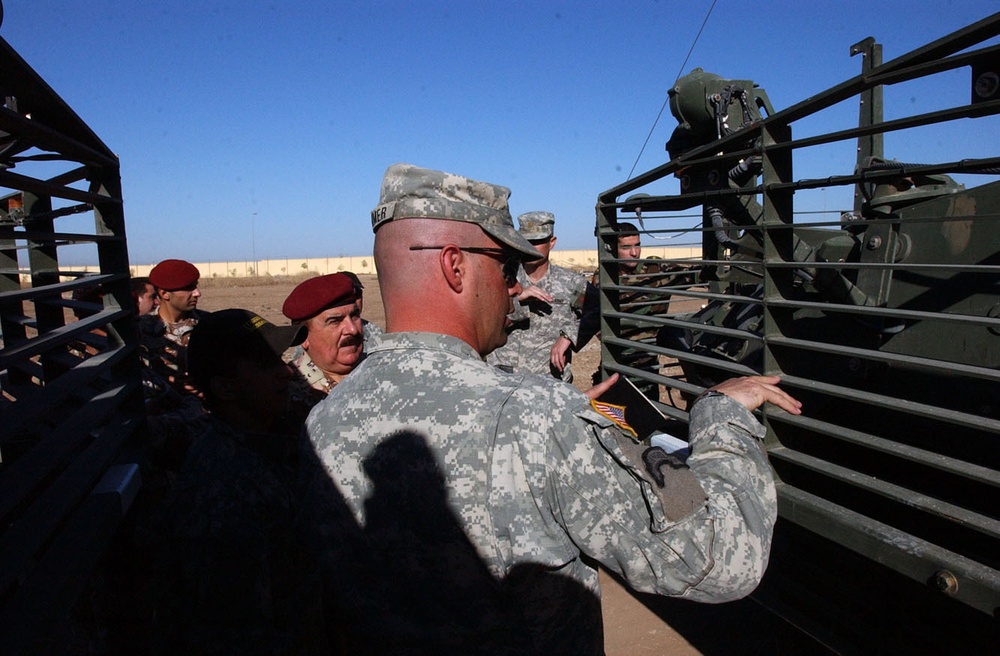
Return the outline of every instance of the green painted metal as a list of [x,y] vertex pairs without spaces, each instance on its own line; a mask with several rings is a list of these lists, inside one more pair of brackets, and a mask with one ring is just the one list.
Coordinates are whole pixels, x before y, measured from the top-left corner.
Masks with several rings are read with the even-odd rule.
[[[783,386],[805,403],[801,418],[765,407],[760,416],[768,428],[767,446],[779,481],[780,519],[771,569],[755,598],[836,650],[878,653],[889,650],[973,653],[1000,640],[1000,292],[1000,152],[970,157],[962,139],[948,139],[949,128],[964,119],[977,121],[979,134],[998,147],[1000,48],[986,43],[1000,34],[1000,13],[883,64],[880,45],[869,37],[849,50],[862,56],[862,74],[784,110],[773,111],[764,91],[748,80],[732,80],[696,69],[673,84],[670,106],[678,125],[666,147],[671,160],[600,194],[597,207],[602,321],[602,368],[660,384],[659,405],[683,432],[688,398],[723,379],[750,372],[782,375]],[[620,322],[640,320],[634,308],[620,302],[613,232],[618,221],[642,222],[643,240],[668,237],[701,247],[701,257],[670,262],[698,273],[697,281],[658,290],[671,301],[669,313],[643,318],[658,334],[644,343],[621,339]],[[946,108],[907,116],[905,106],[883,121],[883,88],[958,70],[968,75],[968,94],[947,99]],[[929,125],[955,150],[945,161],[910,164],[890,159],[892,144],[923,138]],[[795,125],[853,97],[859,104],[859,124],[794,139]],[[818,149],[834,149],[828,177],[796,178],[794,161]],[[851,204],[839,209],[806,212],[826,190],[850,190]],[[621,353],[640,348],[660,356],[659,371],[631,369]],[[909,637],[898,627],[919,616],[920,631]],[[664,180],[679,179],[679,194],[663,194]]]
[[[72,609],[117,531],[138,486],[138,431],[144,416],[118,160],[116,156],[8,44],[0,38],[0,270],[0,652],[7,654],[65,653]],[[84,273],[64,264],[68,247],[78,256],[84,248],[99,264],[99,272]],[[64,229],[68,217],[91,215],[93,228]],[[73,293],[100,285],[102,300],[73,300]]]

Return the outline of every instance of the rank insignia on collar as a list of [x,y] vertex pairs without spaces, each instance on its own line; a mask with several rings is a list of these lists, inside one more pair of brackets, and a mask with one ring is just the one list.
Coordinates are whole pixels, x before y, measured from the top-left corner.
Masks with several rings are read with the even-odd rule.
[[590,404],[594,410],[617,425],[621,428],[629,433],[634,437],[637,437],[637,433],[628,423],[625,418],[625,406],[618,405],[591,399]]

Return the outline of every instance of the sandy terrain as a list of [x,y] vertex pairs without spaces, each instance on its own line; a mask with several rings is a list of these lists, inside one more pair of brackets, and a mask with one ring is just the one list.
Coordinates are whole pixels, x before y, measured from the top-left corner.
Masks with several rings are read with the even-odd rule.
[[[602,571],[603,601],[606,649],[608,656],[630,656],[638,654],[652,654],[730,656],[768,653],[765,627],[769,624],[766,614],[750,601],[714,606],[633,593]],[[295,284],[294,280],[279,281],[261,279],[262,284],[208,279],[202,282],[200,308],[211,311],[235,307],[253,310],[274,323],[288,323],[280,313],[282,303]],[[574,358],[574,371],[578,387],[589,385],[591,374],[599,366],[600,346],[594,341]],[[384,314],[375,276],[361,276],[365,289],[364,318],[384,326]]]

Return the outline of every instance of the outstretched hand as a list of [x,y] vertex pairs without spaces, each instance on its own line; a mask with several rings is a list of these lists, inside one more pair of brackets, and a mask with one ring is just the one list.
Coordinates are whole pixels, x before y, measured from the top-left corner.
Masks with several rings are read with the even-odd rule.
[[597,399],[617,383],[619,379],[619,373],[615,373],[603,381],[595,385],[586,391],[585,394],[591,399]]
[[771,403],[791,414],[801,414],[802,403],[777,387],[781,377],[775,376],[754,376],[729,379],[709,389],[725,394],[734,399],[752,411],[767,402]]

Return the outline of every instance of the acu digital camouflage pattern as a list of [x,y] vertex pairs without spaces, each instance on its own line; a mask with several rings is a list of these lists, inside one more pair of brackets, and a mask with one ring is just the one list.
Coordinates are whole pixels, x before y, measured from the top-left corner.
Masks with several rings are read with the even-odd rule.
[[515,323],[508,337],[507,344],[490,354],[487,361],[492,364],[510,367],[514,372],[544,374],[569,382],[573,379],[569,362],[561,373],[555,370],[550,363],[550,350],[561,333],[571,340],[572,345],[575,350],[587,282],[583,276],[570,270],[550,264],[547,272],[539,281],[532,283],[523,268],[519,269],[518,278],[523,288],[537,285],[554,297],[551,303],[535,298],[529,298],[521,303],[527,311],[525,319]]
[[158,539],[156,565],[157,598],[154,654],[238,654],[323,653],[326,641],[322,627],[321,596],[316,564],[294,534],[296,468],[294,435],[238,432],[213,416],[205,425],[205,431],[197,437],[166,501],[164,528]]
[[[303,456],[306,495],[302,523],[359,649],[371,653],[604,653],[598,575],[580,556],[589,555],[626,579],[637,590],[715,603],[741,598],[755,588],[766,566],[776,511],[775,489],[766,456],[758,441],[764,430],[740,404],[729,399],[703,399],[692,412],[690,468],[708,499],[685,516],[668,520],[645,471],[625,465],[614,424],[591,409],[588,398],[571,386],[537,376],[510,375],[486,364],[469,345],[453,337],[423,333],[390,333],[371,351],[367,360],[314,409],[307,422]],[[668,472],[665,491],[669,495],[673,475]]]
[[518,216],[518,232],[529,241],[549,239],[553,236],[555,217],[551,212],[541,211],[534,211],[524,213]]
[[471,179],[459,175],[417,167],[409,164],[394,164],[388,168],[383,177],[379,204],[371,213],[373,232],[388,221],[410,218],[429,218],[460,221],[479,225],[487,234],[516,251],[526,260],[541,259],[540,253],[514,229],[513,221],[508,208],[509,188]]

